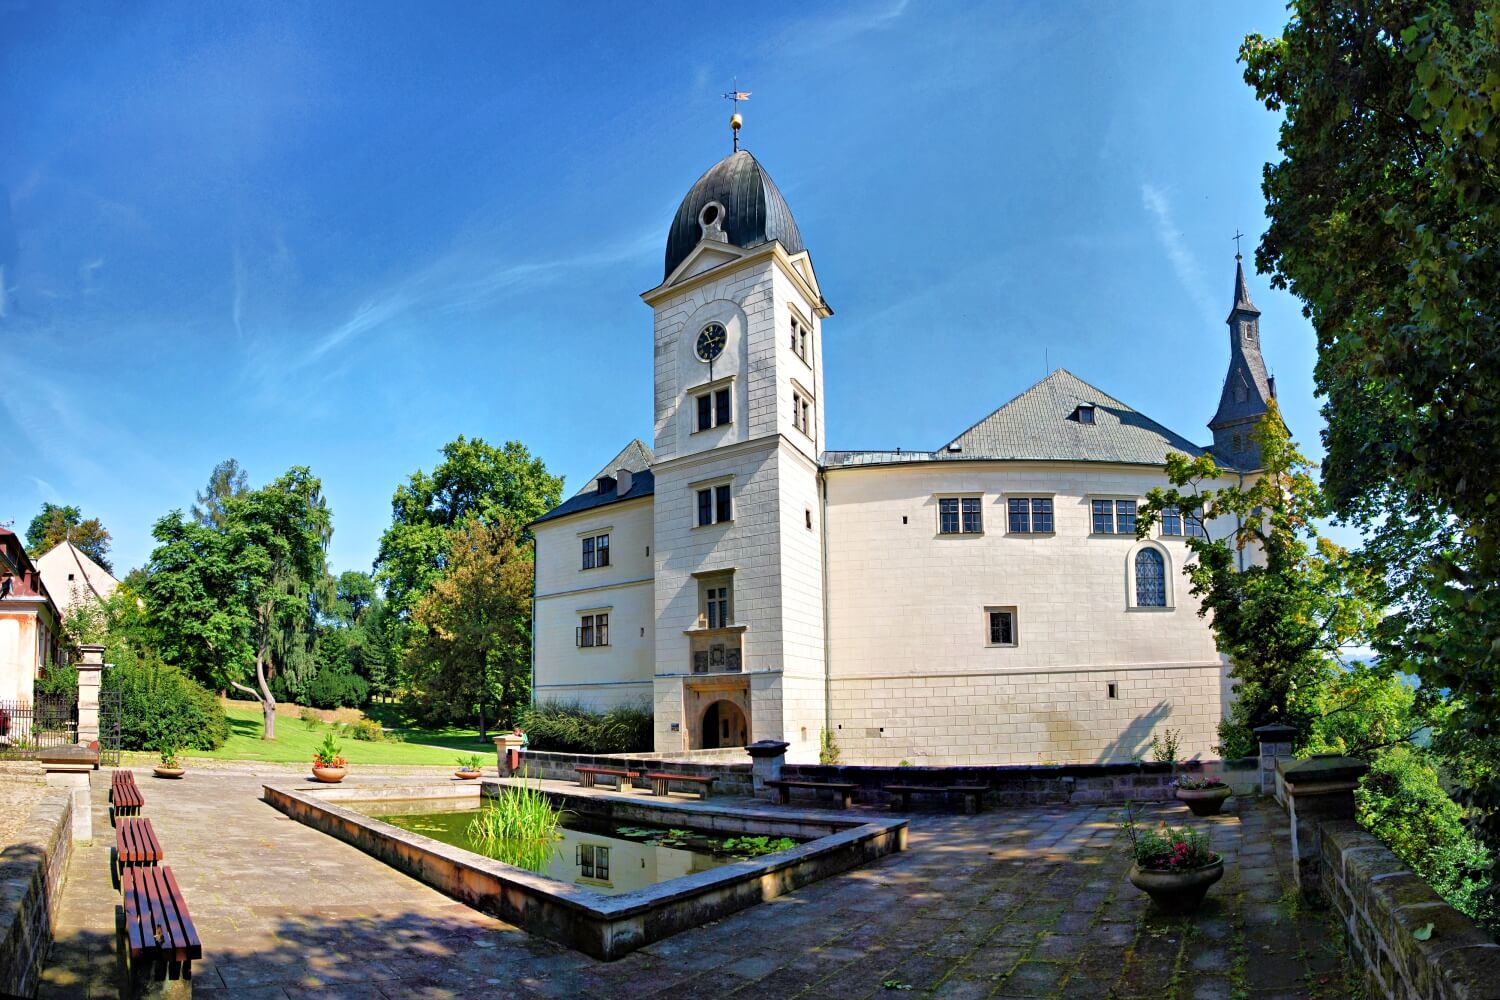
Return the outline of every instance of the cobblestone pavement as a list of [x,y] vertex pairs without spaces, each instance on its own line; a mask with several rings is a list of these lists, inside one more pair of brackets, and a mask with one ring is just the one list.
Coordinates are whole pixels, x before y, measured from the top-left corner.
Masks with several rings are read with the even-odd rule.
[[[1160,918],[1125,878],[1128,862],[1117,842],[1117,807],[994,808],[976,817],[913,813],[908,851],[654,944],[614,963],[601,963],[469,909],[347,846],[286,818],[259,800],[259,782],[239,774],[191,774],[180,783],[153,780],[138,771],[152,821],[204,940],[205,960],[195,964],[195,989],[202,997],[287,998],[709,997],[802,998],[821,1000],[881,996],[1201,999],[1343,997],[1338,942],[1323,919],[1290,903],[1287,822],[1275,804],[1232,798],[1225,816],[1195,821],[1180,807],[1152,806],[1145,815],[1207,825],[1228,869],[1201,912],[1190,918]],[[60,914],[61,927],[44,976],[43,998],[118,997],[114,890],[110,884],[106,781],[95,781],[95,844],[74,851]]]

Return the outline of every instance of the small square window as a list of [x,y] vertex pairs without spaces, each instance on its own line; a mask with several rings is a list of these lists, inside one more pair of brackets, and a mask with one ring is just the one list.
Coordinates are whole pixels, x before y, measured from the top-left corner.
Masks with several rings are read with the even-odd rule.
[[1014,608],[988,608],[986,614],[989,646],[1013,646],[1017,644],[1015,613]]
[[1116,682],[1107,682],[1107,699],[1118,699],[1118,686]]

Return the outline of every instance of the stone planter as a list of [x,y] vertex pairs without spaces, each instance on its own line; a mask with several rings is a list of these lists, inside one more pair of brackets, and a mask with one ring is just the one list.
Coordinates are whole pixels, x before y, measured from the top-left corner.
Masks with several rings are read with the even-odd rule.
[[1199,789],[1179,788],[1175,790],[1175,797],[1187,805],[1195,816],[1209,816],[1219,814],[1225,801],[1232,793],[1231,788],[1227,785]]
[[455,776],[459,779],[466,780],[473,780],[482,777],[482,771],[478,769],[472,770],[468,770],[460,769],[455,772]]
[[154,766],[153,770],[156,777],[171,779],[179,779],[183,777],[185,773],[185,769],[181,768],[169,768],[158,766]]
[[320,782],[331,783],[337,783],[342,781],[347,773],[347,767],[321,767],[314,765],[312,769],[314,777]]
[[1180,914],[1193,912],[1200,906],[1208,889],[1223,876],[1223,863],[1222,858],[1211,865],[1193,870],[1181,872],[1154,871],[1141,869],[1138,864],[1133,864],[1129,873],[1130,882],[1148,894],[1159,909],[1169,914]]

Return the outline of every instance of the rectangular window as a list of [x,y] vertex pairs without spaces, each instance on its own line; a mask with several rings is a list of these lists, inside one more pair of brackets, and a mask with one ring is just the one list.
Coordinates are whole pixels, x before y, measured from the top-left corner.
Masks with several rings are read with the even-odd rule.
[[954,534],[959,533],[959,529],[958,498],[940,498],[939,502],[940,532],[944,534]]
[[726,628],[730,623],[729,614],[729,594],[727,586],[714,586],[707,589],[705,593],[706,621],[706,627],[710,629]]
[[591,536],[582,539],[582,569],[589,569],[609,566],[609,534],[602,534],[597,536]]
[[1094,534],[1134,534],[1136,530],[1137,512],[1137,502],[1133,500],[1117,500],[1095,499],[1091,501],[1092,519],[1092,530]]
[[577,848],[577,854],[576,861],[579,868],[581,877],[605,881],[609,881],[609,847],[600,845],[580,844]]
[[1179,536],[1183,534],[1182,516],[1178,508],[1174,506],[1167,506],[1162,508],[1161,517],[1161,533],[1165,536]]
[[940,534],[980,534],[983,530],[981,497],[939,497],[938,501]]
[[705,526],[732,520],[731,490],[728,483],[715,486],[701,488],[696,491],[697,513],[697,526]]
[[732,419],[731,392],[730,387],[723,387],[695,396],[696,414],[695,431],[702,431],[731,423]]
[[1054,529],[1053,498],[1009,498],[1007,504],[1010,533],[1052,533]]
[[790,324],[790,348],[792,352],[805,362],[811,364],[809,349],[810,339],[810,330],[808,325],[794,312],[791,317]]
[[609,646],[609,613],[582,614],[576,634],[576,644],[580,647],[591,648]]
[[992,646],[1016,646],[1015,614],[1014,609],[1000,609],[992,608],[986,610],[988,625],[988,644]]
[[1185,534],[1189,537],[1204,539],[1208,537],[1200,513],[1188,513],[1183,516]]

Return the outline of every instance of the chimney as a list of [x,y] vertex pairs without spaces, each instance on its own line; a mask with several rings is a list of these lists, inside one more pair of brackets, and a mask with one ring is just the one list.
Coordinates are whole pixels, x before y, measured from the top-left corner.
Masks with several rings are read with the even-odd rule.
[[1273,375],[1268,376],[1268,387],[1270,395],[1272,399],[1276,399],[1276,383],[1274,374]]
[[633,485],[633,475],[632,471],[626,468],[622,468],[617,471],[617,496],[623,497],[629,492]]

